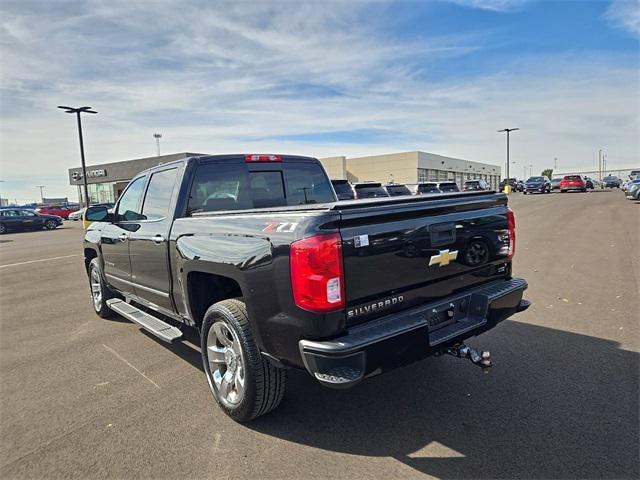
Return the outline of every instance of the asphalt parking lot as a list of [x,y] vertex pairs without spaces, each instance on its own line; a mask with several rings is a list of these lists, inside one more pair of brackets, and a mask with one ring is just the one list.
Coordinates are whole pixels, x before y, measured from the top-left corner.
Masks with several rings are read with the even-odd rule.
[[277,410],[247,426],[235,424],[215,407],[201,368],[199,351],[192,343],[164,344],[123,319],[103,320],[93,314],[80,250],[83,231],[79,223],[67,222],[59,230],[9,234],[0,237],[0,376],[1,425],[0,478],[180,478],[425,478],[639,478],[639,430],[640,206],[617,191],[509,197],[517,219],[517,250],[513,270],[530,282],[526,297],[533,302],[532,308],[468,344],[492,351],[495,366],[487,376],[468,363],[452,358],[433,358],[372,379],[351,390],[335,391],[318,386],[306,372],[291,372],[286,398]]

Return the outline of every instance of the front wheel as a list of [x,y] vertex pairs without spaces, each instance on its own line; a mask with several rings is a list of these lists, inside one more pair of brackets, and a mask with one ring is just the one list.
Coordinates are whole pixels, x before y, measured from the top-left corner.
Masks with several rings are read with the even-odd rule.
[[6,225],[4,223],[0,223],[0,235],[2,235],[6,233],[7,231]]
[[44,227],[48,230],[54,230],[58,225],[56,221],[54,220],[47,220],[44,225]]
[[213,304],[205,314],[201,334],[201,347],[204,370],[214,398],[223,412],[237,422],[247,422],[269,412],[278,406],[284,395],[286,383],[286,370],[275,366],[262,356],[253,338],[245,303],[238,299],[229,299]]
[[89,265],[89,277],[91,298],[95,313],[102,318],[109,318],[115,314],[106,303],[109,299],[114,298],[114,294],[105,283],[102,274],[100,264],[97,258],[94,258]]

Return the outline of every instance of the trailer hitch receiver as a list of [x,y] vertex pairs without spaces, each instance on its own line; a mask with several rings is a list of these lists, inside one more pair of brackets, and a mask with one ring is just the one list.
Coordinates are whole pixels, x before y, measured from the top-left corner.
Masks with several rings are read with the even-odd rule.
[[490,367],[492,367],[491,355],[489,351],[481,351],[479,352],[463,343],[461,343],[448,348],[445,353],[456,357],[469,359],[472,363],[480,367],[483,373],[488,373]]

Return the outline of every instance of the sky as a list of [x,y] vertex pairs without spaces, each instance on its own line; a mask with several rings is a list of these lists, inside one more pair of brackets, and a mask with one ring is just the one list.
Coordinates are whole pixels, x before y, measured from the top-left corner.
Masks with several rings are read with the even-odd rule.
[[0,12],[0,195],[23,204],[40,198],[39,185],[45,185],[44,196],[77,198],[76,189],[69,187],[67,170],[80,164],[75,118],[56,109],[56,105],[91,106],[100,113],[84,116],[83,125],[87,165],[155,155],[154,131],[162,133],[161,153],[192,152],[212,153],[265,152],[318,156],[356,156],[417,150],[505,166],[505,137],[497,129],[519,127],[511,136],[512,171],[520,178],[526,165],[536,174],[558,159],[558,171],[596,169],[598,149],[605,151],[609,168],[640,167],[640,4],[637,0],[587,1],[488,0],[267,2],[231,1],[120,1],[2,0]]

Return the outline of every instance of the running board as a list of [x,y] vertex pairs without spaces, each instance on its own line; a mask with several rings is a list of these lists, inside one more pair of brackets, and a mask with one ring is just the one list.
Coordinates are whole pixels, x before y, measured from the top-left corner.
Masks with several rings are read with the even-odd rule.
[[170,343],[175,340],[181,338],[183,334],[179,329],[151,315],[120,299],[108,299],[107,304],[109,308],[131,321],[138,324],[146,330],[162,340]]

